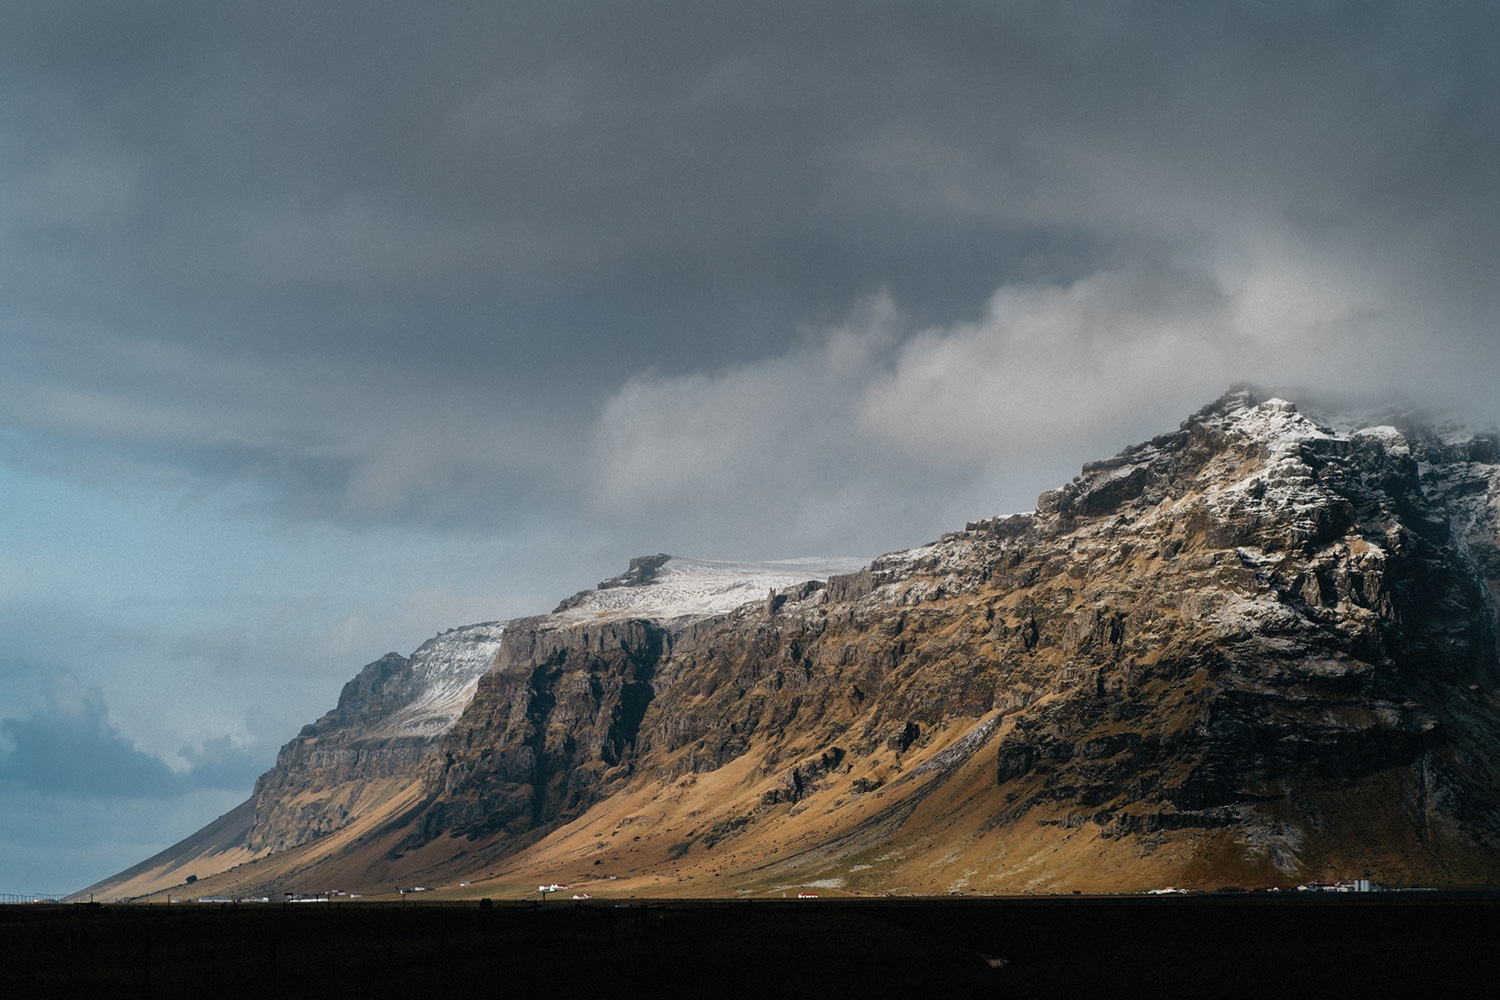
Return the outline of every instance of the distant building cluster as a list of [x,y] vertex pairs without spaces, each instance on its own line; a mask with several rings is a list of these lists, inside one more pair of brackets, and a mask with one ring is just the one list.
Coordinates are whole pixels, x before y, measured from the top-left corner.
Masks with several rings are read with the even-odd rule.
[[1378,886],[1373,885],[1369,879],[1358,879],[1348,883],[1342,882],[1330,883],[1319,881],[1315,881],[1296,886],[1297,891],[1332,892],[1346,893],[1351,892],[1363,892],[1380,891]]
[[[1295,886],[1271,886],[1262,891],[1270,892],[1330,892],[1337,893],[1378,892],[1384,890],[1366,877],[1348,882],[1333,882],[1313,881]],[[1188,894],[1190,890],[1183,888],[1169,886],[1163,888],[1148,890],[1146,894],[1158,895]]]

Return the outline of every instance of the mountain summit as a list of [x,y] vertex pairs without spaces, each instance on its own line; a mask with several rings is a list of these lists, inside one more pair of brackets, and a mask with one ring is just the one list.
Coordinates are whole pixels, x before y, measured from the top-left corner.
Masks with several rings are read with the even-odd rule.
[[364,668],[330,712],[287,745],[248,803],[189,840],[90,890],[109,899],[169,890],[196,874],[198,890],[241,895],[414,883],[483,896],[565,881],[597,893],[732,895],[812,888],[858,892],[1011,892],[1274,885],[1332,877],[1434,885],[1492,885],[1500,875],[1500,456],[1495,437],[1394,425],[1329,427],[1284,401],[1237,389],[1194,414],[1176,431],[1085,466],[1075,481],[1041,495],[1034,512],[973,522],[933,543],[855,566],[834,561],[723,565],[653,555],[545,616],[451,631],[406,658],[392,654]]

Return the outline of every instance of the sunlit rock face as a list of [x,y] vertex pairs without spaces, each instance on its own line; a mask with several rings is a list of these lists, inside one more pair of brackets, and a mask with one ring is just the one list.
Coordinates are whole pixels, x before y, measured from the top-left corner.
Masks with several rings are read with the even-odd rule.
[[1087,467],[1080,481],[1042,497],[1031,526],[1000,545],[1012,581],[996,615],[1021,643],[1006,659],[1047,663],[1041,674],[1022,666],[1000,699],[1016,707],[1014,724],[997,749],[997,777],[1012,818],[1044,803],[1109,835],[1150,839],[1180,827],[1234,827],[1252,850],[1288,872],[1298,869],[1298,846],[1336,829],[1406,824],[1420,842],[1435,830],[1473,845],[1500,845],[1500,731],[1496,714],[1496,514],[1500,485],[1494,440],[1376,426],[1342,434],[1319,426],[1279,399],[1259,403],[1239,392],[1190,418],[1180,431]]
[[[617,765],[635,737],[642,712],[653,696],[649,663],[662,652],[643,636],[667,636],[665,622],[678,632],[749,602],[763,601],[772,590],[859,566],[858,560],[799,559],[766,563],[737,563],[675,558],[663,554],[633,560],[628,571],[564,601],[553,614],[512,623],[494,622],[453,629],[429,641],[408,658],[392,652],[370,664],[344,687],[337,706],[280,749],[277,765],[258,780],[254,797],[256,819],[247,841],[252,851],[284,851],[343,828],[387,802],[430,768],[442,737],[459,722],[486,673],[487,693],[462,720],[456,740],[475,743],[474,729],[494,730],[493,720],[484,714],[496,698],[526,698],[515,727],[531,726],[527,712],[546,715],[546,726],[562,734],[549,746],[529,729],[517,740],[514,730],[482,748],[486,774],[521,779],[527,789],[503,802],[491,796],[458,814],[466,829],[513,829],[518,809],[525,830],[578,804],[579,776],[567,788],[559,784],[576,763]],[[596,655],[595,684],[556,693],[546,684],[546,659]],[[461,785],[462,764],[444,774],[446,786]],[[616,663],[623,654],[643,671],[638,676]],[[601,715],[602,682],[612,686]],[[646,657],[621,652],[634,649],[652,650]],[[440,812],[424,818],[430,830]]]

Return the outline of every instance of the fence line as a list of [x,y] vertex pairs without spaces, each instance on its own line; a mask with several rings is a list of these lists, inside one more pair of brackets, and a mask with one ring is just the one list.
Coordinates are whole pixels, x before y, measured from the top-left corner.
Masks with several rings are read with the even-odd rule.
[[21,893],[17,894],[9,893],[0,893],[0,905],[9,904],[36,903],[53,903],[58,902],[68,894],[64,893]]

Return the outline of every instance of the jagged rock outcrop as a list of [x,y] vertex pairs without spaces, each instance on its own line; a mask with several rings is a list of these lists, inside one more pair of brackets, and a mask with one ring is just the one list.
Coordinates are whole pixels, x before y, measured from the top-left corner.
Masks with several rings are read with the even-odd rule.
[[[1319,427],[1279,400],[1258,405],[1238,393],[1199,413],[1178,432],[1086,468],[1081,481],[1042,497],[1033,526],[996,547],[1017,585],[994,606],[1003,632],[1019,638],[1019,661],[1045,662],[1055,681],[1038,686],[1034,669],[1013,670],[1004,700],[1020,710],[997,752],[997,776],[1012,817],[1043,803],[1078,816],[1116,836],[1189,826],[1280,825],[1299,834],[1327,822],[1312,804],[1319,795],[1383,774],[1394,776],[1406,815],[1422,835],[1437,823],[1469,842],[1500,846],[1500,734],[1493,570],[1481,567],[1496,551],[1497,468],[1492,440],[1452,442],[1386,427],[1339,435]],[[1040,692],[1046,704],[1020,704]]]

